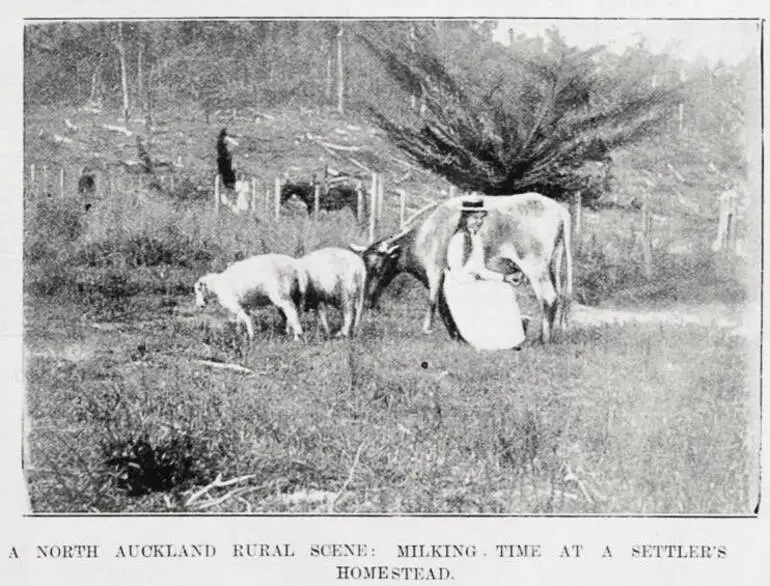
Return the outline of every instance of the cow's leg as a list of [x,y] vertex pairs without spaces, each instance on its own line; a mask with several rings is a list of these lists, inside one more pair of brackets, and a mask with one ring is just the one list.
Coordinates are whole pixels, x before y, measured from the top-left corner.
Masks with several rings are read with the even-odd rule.
[[543,343],[550,343],[558,305],[558,298],[548,271],[544,270],[541,274],[537,281],[532,282],[533,287],[540,303],[542,314],[542,327],[541,336]]
[[568,295],[566,284],[560,278],[562,262],[565,252],[565,247],[560,241],[555,247],[552,259],[549,268],[550,277],[556,291],[557,299],[557,308],[556,313],[558,317],[559,328],[564,332],[567,327],[567,319],[570,301]]
[[450,336],[454,340],[459,340],[461,337],[446,301],[443,290],[439,291],[437,307],[440,316],[445,325]]
[[441,272],[428,273],[428,287],[429,291],[428,296],[428,308],[423,322],[422,331],[425,335],[431,333],[434,318],[442,282],[442,276]]

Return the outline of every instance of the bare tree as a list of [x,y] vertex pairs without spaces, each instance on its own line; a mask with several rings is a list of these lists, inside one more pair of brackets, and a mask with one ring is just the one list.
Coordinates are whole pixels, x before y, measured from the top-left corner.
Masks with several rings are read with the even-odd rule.
[[343,24],[340,22],[337,34],[337,110],[339,114],[344,114],[344,103],[345,83],[344,74],[343,51]]
[[113,44],[118,52],[120,67],[121,83],[123,103],[123,114],[126,124],[130,117],[130,105],[129,98],[128,79],[126,57],[126,48],[123,35],[123,23],[119,21],[117,24],[117,37],[113,40]]

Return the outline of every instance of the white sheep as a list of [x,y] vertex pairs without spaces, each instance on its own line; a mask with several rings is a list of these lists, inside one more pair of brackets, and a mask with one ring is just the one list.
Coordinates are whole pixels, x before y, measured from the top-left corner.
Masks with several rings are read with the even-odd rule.
[[332,305],[341,309],[343,314],[343,326],[336,336],[341,337],[351,337],[360,320],[363,308],[366,271],[364,263],[360,256],[347,249],[335,248],[324,248],[312,252],[296,260],[297,268],[305,274],[306,288],[303,301],[300,306],[306,309],[316,309],[326,337],[331,336],[326,311],[327,305]]
[[245,309],[274,304],[286,320],[287,334],[291,328],[295,341],[303,334],[299,320],[296,303],[299,302],[305,289],[304,275],[295,268],[295,259],[285,255],[275,254],[265,254],[251,257],[234,263],[220,273],[210,273],[200,278],[195,284],[196,306],[204,307],[208,299],[215,296],[221,305],[232,312],[240,322],[245,324],[250,339],[254,339],[254,324]]

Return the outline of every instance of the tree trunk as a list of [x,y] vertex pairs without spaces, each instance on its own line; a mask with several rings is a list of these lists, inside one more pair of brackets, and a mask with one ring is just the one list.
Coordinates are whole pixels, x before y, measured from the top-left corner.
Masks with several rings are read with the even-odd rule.
[[80,69],[79,63],[75,65],[76,71],[76,103],[81,104],[82,93]]
[[96,102],[100,96],[101,92],[100,90],[101,86],[101,63],[98,63],[95,67],[92,76],[91,83],[91,87],[89,99],[90,102]]
[[123,113],[125,122],[128,123],[129,117],[129,99],[128,86],[125,43],[124,45],[122,30],[122,23],[118,21],[118,35],[114,44],[118,52],[121,75],[121,83],[123,102]]
[[[414,58],[416,39],[416,27],[413,21],[410,25],[409,36],[409,40],[410,50],[413,58]],[[417,110],[417,96],[415,92],[412,92],[410,96],[410,104],[412,111]]]
[[273,63],[274,59],[274,24],[272,21],[267,23],[266,46],[266,75],[268,86],[272,85],[274,73],[274,67]]
[[569,208],[571,219],[571,233],[570,237],[572,241],[572,247],[575,255],[580,254],[582,247],[582,192],[579,189],[571,194],[569,202]]
[[337,37],[337,110],[339,114],[344,114],[344,100],[345,84],[344,75],[343,52],[343,24],[340,22]]
[[333,71],[334,40],[330,40],[327,52],[326,67],[326,79],[325,94],[327,103],[332,103]]
[[154,73],[155,71],[155,66],[153,65],[150,69],[150,76],[149,74],[150,83],[146,89],[145,104],[146,105],[145,112],[145,125],[148,130],[148,132],[152,125],[153,104],[152,101],[152,91],[151,89],[152,81],[155,77]]
[[[143,69],[144,47],[144,43],[140,40],[138,44],[137,65],[137,95],[139,100],[142,100],[144,96]],[[146,110],[146,103],[143,108]]]
[[653,273],[652,260],[652,216],[647,199],[643,200],[641,213],[642,221],[642,239],[643,273],[646,279],[650,279]]

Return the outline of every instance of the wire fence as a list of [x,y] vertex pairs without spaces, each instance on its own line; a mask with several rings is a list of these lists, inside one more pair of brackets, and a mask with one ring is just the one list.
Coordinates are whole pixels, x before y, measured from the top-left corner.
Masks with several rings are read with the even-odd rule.
[[[426,198],[419,198],[417,207],[409,207],[407,191],[399,188],[386,190],[386,174],[372,173],[368,181],[346,176],[332,177],[293,184],[280,176],[270,179],[241,175],[232,187],[225,187],[219,174],[212,174],[201,187],[196,187],[197,182],[178,173],[133,173],[126,171],[60,167],[31,163],[26,168],[24,185],[25,197],[79,198],[86,211],[100,200],[134,193],[142,197],[150,197],[153,191],[185,199],[193,198],[210,201],[210,208],[213,214],[251,214],[278,222],[286,212],[284,207],[292,200],[304,205],[313,221],[319,223],[327,213],[352,213],[359,224],[367,226],[369,243],[386,234],[383,229],[402,226],[410,214],[423,205]],[[296,196],[298,184],[306,191],[299,190],[300,198]]]

